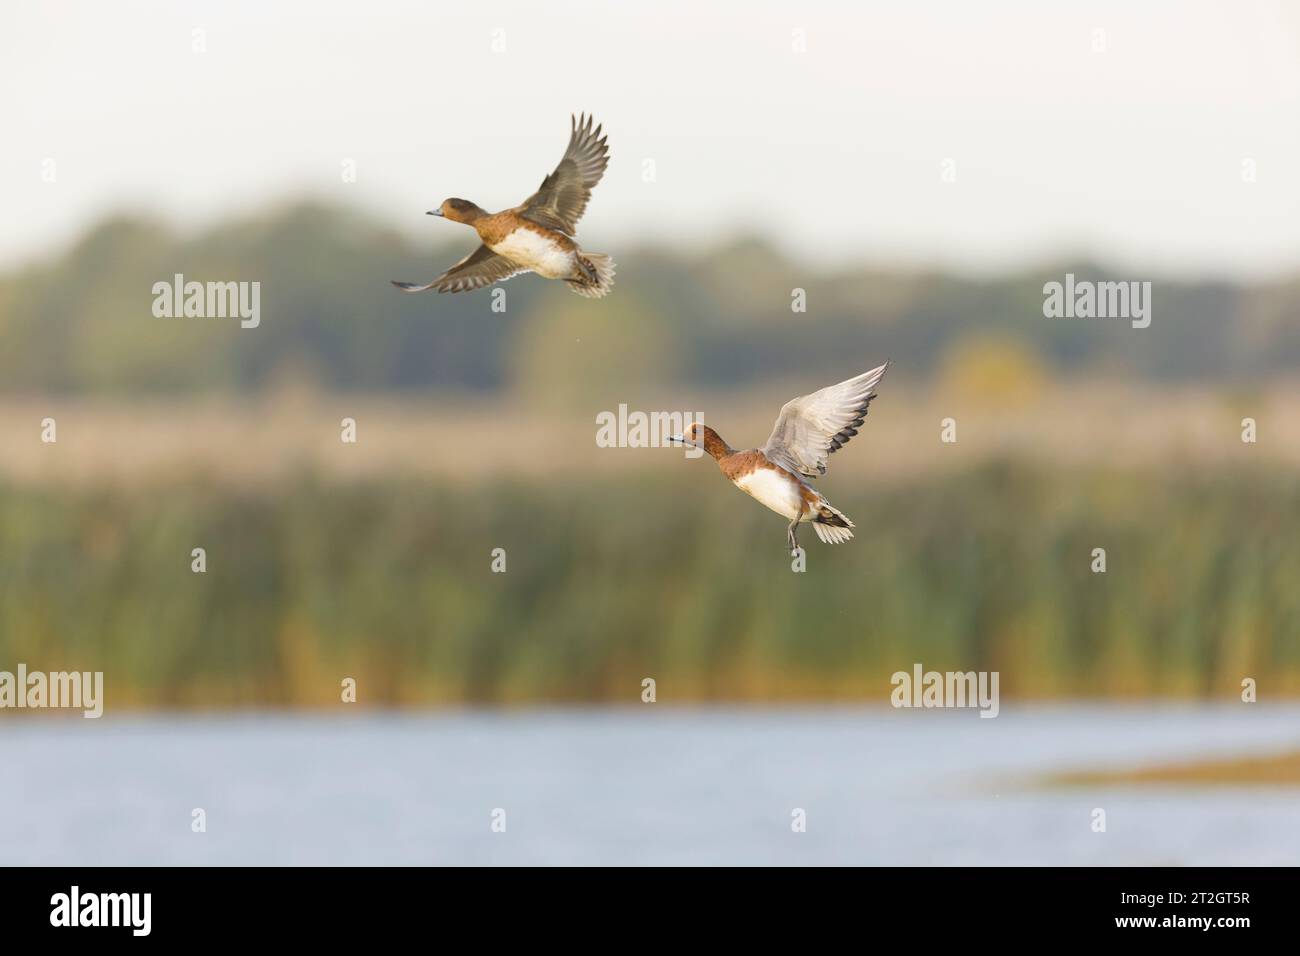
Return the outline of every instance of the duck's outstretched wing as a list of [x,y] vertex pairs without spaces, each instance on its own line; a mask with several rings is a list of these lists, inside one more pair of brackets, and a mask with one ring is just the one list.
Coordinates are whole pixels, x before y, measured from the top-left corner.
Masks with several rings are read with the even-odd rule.
[[871,400],[875,397],[874,389],[888,368],[887,363],[848,380],[792,400],[784,405],[776,421],[772,434],[761,449],[770,460],[795,473],[811,478],[825,474],[829,455],[849,441],[863,423]]
[[544,179],[539,189],[517,209],[521,215],[544,226],[572,235],[588,204],[592,189],[599,183],[608,164],[607,136],[601,136],[601,126],[593,127],[593,117],[584,115],[572,118],[571,137],[563,157],[553,172]]
[[508,279],[530,269],[494,252],[485,245],[480,245],[476,250],[427,284],[421,285],[391,280],[393,285],[405,292],[421,292],[435,289],[441,293],[453,293],[474,290]]

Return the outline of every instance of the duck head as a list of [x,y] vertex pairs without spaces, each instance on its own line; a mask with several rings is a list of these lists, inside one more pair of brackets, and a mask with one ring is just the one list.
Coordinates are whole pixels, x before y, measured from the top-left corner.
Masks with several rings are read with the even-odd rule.
[[696,448],[701,448],[717,460],[724,457],[732,451],[729,447],[713,429],[699,422],[693,422],[686,426],[682,435],[669,436],[668,441],[684,444]]
[[486,211],[469,201],[458,198],[448,198],[437,209],[429,210],[426,214],[442,217],[460,223],[471,224],[476,220],[487,215]]

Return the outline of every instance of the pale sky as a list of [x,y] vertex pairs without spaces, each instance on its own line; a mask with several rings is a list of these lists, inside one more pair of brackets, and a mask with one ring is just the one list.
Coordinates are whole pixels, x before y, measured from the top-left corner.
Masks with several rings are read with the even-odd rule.
[[[807,261],[941,266],[979,274],[1076,254],[1163,274],[1257,278],[1300,269],[1300,4],[1280,2],[988,2],[984,3],[526,2],[9,2],[0,5],[0,96],[5,132],[0,158],[0,269],[50,254],[111,210],[145,210],[190,230],[294,196],[312,195],[351,204],[431,244],[458,228],[422,215],[445,197],[461,196],[493,210],[516,204],[531,192],[564,152],[571,112],[590,109],[609,131],[613,159],[578,232],[587,247],[617,252],[619,244],[653,240],[691,248],[755,229]],[[355,161],[357,182],[342,182],[342,163]],[[205,31],[206,53],[193,50],[195,29]]]

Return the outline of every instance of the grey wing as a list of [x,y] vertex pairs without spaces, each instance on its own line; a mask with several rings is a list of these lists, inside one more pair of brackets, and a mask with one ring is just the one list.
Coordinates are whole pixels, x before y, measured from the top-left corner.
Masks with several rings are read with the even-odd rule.
[[569,144],[561,160],[553,172],[544,179],[539,189],[518,208],[520,214],[544,226],[572,235],[588,204],[592,189],[599,183],[608,164],[607,136],[601,137],[601,126],[593,128],[593,117],[573,117]]
[[878,367],[848,380],[786,403],[776,420],[773,431],[762,449],[769,459],[795,473],[811,478],[825,474],[829,455],[849,441],[863,423],[871,400],[875,397],[874,389],[889,366],[887,362]]
[[526,267],[494,252],[485,245],[480,245],[476,250],[427,284],[422,285],[391,280],[393,285],[405,292],[420,292],[435,289],[441,293],[449,292],[453,293],[474,290],[508,279],[519,273],[530,271]]

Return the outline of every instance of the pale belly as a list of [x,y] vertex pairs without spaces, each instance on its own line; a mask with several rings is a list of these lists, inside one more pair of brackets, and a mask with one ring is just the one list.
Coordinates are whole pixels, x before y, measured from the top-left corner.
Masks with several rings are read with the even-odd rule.
[[788,519],[793,519],[802,507],[801,485],[773,470],[766,468],[758,468],[749,474],[739,479],[735,483],[739,488],[770,509]]
[[506,236],[502,241],[490,247],[495,252],[532,270],[537,274],[546,278],[567,278],[575,273],[573,252],[564,250],[553,240],[528,228],[517,228]]

